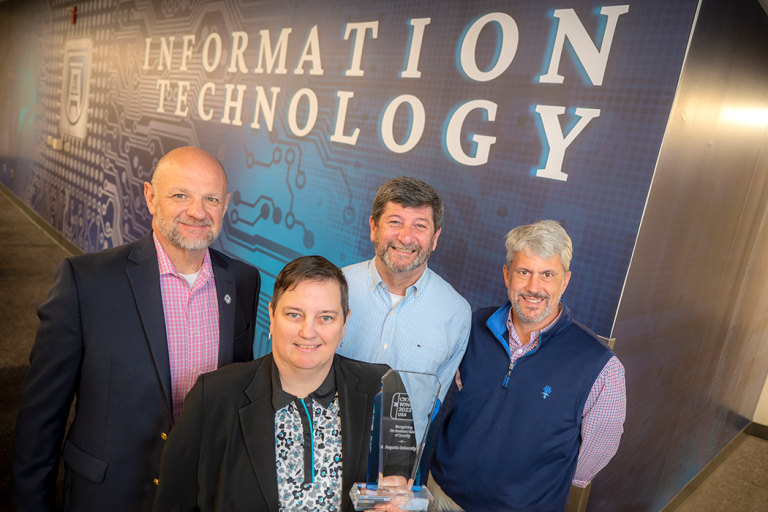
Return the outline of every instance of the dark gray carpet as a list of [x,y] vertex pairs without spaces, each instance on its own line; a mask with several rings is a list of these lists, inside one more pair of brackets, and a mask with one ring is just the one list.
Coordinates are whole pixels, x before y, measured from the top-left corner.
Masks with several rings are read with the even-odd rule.
[[37,305],[44,301],[53,282],[54,273],[58,262],[69,254],[49,237],[0,191],[0,391],[0,472],[0,511],[15,510],[11,503],[10,484],[10,466],[13,434],[23,381],[29,367],[28,357],[39,322],[36,313]]

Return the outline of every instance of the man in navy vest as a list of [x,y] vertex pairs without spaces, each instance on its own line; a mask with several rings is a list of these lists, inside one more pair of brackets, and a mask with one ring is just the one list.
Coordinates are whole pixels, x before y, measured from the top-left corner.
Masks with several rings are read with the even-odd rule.
[[555,221],[542,221],[513,229],[506,237],[507,262],[502,269],[510,300],[499,308],[480,309],[474,313],[468,347],[445,404],[450,408],[436,440],[430,485],[440,510],[559,512],[566,510],[571,484],[584,488],[615,454],[624,428],[626,397],[623,367],[611,350],[591,331],[573,319],[569,309],[560,299],[570,280],[571,240],[563,228]]

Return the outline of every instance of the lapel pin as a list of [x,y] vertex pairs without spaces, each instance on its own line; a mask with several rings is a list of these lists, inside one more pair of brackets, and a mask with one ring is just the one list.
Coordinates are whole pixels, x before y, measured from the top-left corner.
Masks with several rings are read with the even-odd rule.
[[224,302],[227,304],[230,304],[231,302],[231,298],[229,294],[225,294],[224,298]]

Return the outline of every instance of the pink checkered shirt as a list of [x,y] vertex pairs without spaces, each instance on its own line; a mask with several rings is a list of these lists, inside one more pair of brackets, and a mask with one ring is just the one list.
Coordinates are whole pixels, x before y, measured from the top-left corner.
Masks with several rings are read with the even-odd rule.
[[[586,401],[582,416],[581,436],[582,440],[580,448],[576,470],[572,484],[578,487],[586,487],[598,472],[607,464],[617,451],[622,433],[626,412],[626,397],[624,368],[615,355],[606,364],[594,383]],[[515,362],[536,348],[539,344],[541,334],[551,329],[559,319],[562,312],[562,303],[559,314],[551,323],[541,330],[532,332],[529,342],[523,345],[512,324],[512,308],[507,322],[511,363]]]
[[176,421],[181,415],[184,398],[196,381],[199,375],[216,369],[218,364],[219,338],[219,328],[218,307],[215,282],[209,253],[207,249],[202,266],[191,290],[186,280],[178,273],[153,232],[154,243],[157,251],[160,274],[160,282],[170,362],[173,416]]

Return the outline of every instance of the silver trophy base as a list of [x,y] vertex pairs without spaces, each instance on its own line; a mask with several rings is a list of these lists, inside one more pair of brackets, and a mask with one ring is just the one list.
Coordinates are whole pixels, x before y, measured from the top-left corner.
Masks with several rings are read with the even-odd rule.
[[371,489],[364,483],[355,483],[349,492],[356,511],[371,510],[376,504],[385,503],[391,503],[403,510],[410,511],[435,512],[434,499],[426,486],[422,486],[419,491],[402,488],[379,488]]

